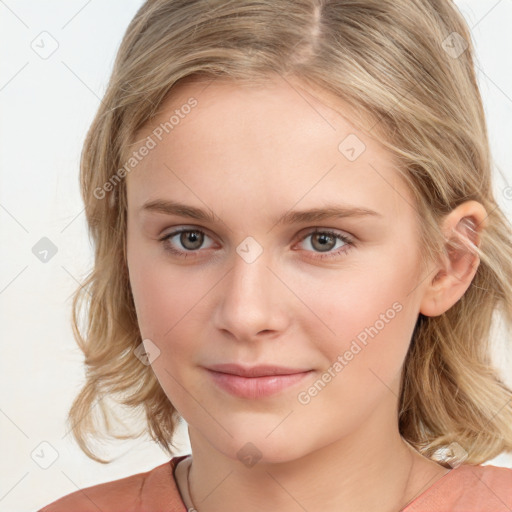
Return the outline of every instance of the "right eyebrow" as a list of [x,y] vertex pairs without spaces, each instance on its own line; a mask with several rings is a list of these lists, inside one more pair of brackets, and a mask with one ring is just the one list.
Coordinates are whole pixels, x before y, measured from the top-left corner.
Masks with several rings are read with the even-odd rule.
[[139,212],[150,211],[170,215],[176,215],[202,221],[215,222],[215,213],[211,210],[205,210],[178,202],[160,199],[157,199],[144,203]]

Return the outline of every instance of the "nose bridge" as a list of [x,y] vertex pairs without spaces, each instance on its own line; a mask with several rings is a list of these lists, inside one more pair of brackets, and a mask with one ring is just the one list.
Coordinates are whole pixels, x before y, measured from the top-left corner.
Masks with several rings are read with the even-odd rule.
[[248,339],[263,331],[282,329],[282,312],[281,308],[282,300],[281,295],[283,286],[276,277],[270,268],[272,264],[269,252],[265,251],[255,240],[246,239],[237,247],[234,255],[232,268],[224,278],[223,283],[221,298],[216,315],[217,328],[228,330],[237,338]]

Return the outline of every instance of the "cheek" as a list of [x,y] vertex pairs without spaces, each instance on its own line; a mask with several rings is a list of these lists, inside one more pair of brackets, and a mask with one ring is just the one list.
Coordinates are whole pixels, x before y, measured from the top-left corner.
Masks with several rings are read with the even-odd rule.
[[339,301],[340,309],[337,317],[332,319],[332,326],[336,332],[336,336],[331,335],[323,337],[316,345],[317,349],[323,353],[324,364],[313,382],[307,387],[301,389],[295,400],[299,411],[321,423],[327,437],[339,435],[339,425],[343,425],[347,432],[359,425],[370,412],[376,410],[383,402],[392,403],[399,394],[400,373],[408,348],[415,321],[414,308],[409,305],[395,300],[396,294],[388,294],[378,300],[373,294],[369,296],[365,302],[360,304],[356,301]]
[[153,360],[151,364],[153,371],[166,395],[180,413],[190,408],[191,392],[200,392],[195,388],[196,384],[191,378],[195,365],[199,363],[204,352],[204,342],[207,318],[211,315],[205,310],[208,302],[205,296],[215,283],[207,279],[194,280],[192,275],[185,268],[172,267],[164,262],[147,265],[138,265],[134,258],[132,268],[133,288],[139,327],[143,339],[150,339],[158,349],[158,357]]
[[176,326],[188,321],[195,305],[199,303],[204,286],[200,286],[191,278],[187,276],[187,271],[178,267],[173,267],[166,261],[164,256],[145,256],[142,250],[128,251],[130,281],[140,329],[144,337],[155,338],[155,343],[160,344],[171,335]]
[[188,366],[200,352],[199,341],[199,332],[201,309],[200,299],[206,290],[198,290],[191,281],[184,278],[182,271],[174,269],[171,273],[170,267],[164,263],[146,264],[147,260],[139,255],[131,254],[129,267],[130,278],[139,327],[143,339],[150,339],[158,349],[158,355],[151,363],[152,370],[169,400],[181,415],[191,409],[191,396],[188,390],[190,380],[187,376]]
[[304,279],[298,286],[309,310],[301,319],[297,311],[298,321],[310,340],[319,340],[315,344],[317,349],[323,354],[326,367],[333,365],[341,355],[343,368],[337,367],[347,379],[369,383],[376,378],[370,370],[383,377],[386,382],[392,380],[400,368],[407,351],[418,314],[418,306],[415,295],[410,291],[414,288],[413,267],[412,261],[403,261],[401,265],[391,265],[390,261],[397,255],[390,253],[387,259],[381,256],[380,261],[371,267],[344,269],[338,273],[332,271],[330,279],[324,279],[321,288],[316,280]]
[[357,268],[343,268],[338,271],[334,270],[325,271],[317,276],[307,275],[298,277],[289,275],[288,279],[299,292],[299,297],[310,311],[302,315],[305,322],[311,324],[313,319],[323,324],[325,332],[331,331],[331,335],[338,338],[342,337],[353,336],[366,327],[373,324],[388,312],[387,317],[382,320],[394,319],[396,311],[412,300],[411,293],[413,280],[410,272],[404,266],[396,267],[391,272],[382,270],[376,265]]
[[[399,370],[408,348],[415,320],[413,308],[397,300],[393,300],[396,296],[377,299],[372,296],[373,302],[369,300],[363,303],[340,301],[336,316],[332,316],[327,321],[331,330],[336,333],[325,335],[317,346],[318,350],[322,351],[326,365],[331,366],[338,362],[334,370],[355,381],[372,381],[371,369],[386,381],[391,378]],[[311,340],[315,338],[310,334]]]

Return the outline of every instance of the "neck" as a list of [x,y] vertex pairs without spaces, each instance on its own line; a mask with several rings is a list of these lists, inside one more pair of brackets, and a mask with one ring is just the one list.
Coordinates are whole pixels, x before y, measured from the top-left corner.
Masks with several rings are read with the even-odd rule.
[[321,506],[323,512],[349,512],[363,511],[396,512],[404,507],[430,484],[435,477],[440,478],[443,468],[423,457],[409,446],[400,436],[396,423],[394,428],[371,421],[365,421],[362,427],[335,442],[304,454],[302,457],[278,462],[261,460],[252,467],[247,467],[239,461],[217,450],[196,430],[188,426],[193,454],[189,473],[192,502],[186,504],[200,512],[238,512],[242,506],[246,512],[275,509],[284,512],[296,512],[300,508],[313,511]]

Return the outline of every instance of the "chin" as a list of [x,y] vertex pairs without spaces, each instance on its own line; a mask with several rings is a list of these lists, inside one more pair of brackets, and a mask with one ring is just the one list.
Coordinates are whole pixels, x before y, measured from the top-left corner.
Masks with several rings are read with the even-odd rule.
[[217,445],[217,449],[233,460],[237,460],[250,469],[256,465],[269,464],[284,464],[306,456],[309,452],[315,449],[312,445],[309,450],[304,438],[300,436],[298,430],[295,431],[297,435],[291,435],[283,429],[282,436],[272,434],[268,437],[265,437],[270,429],[263,434],[256,432],[252,435],[250,430],[229,440],[228,444],[223,443],[222,447]]

